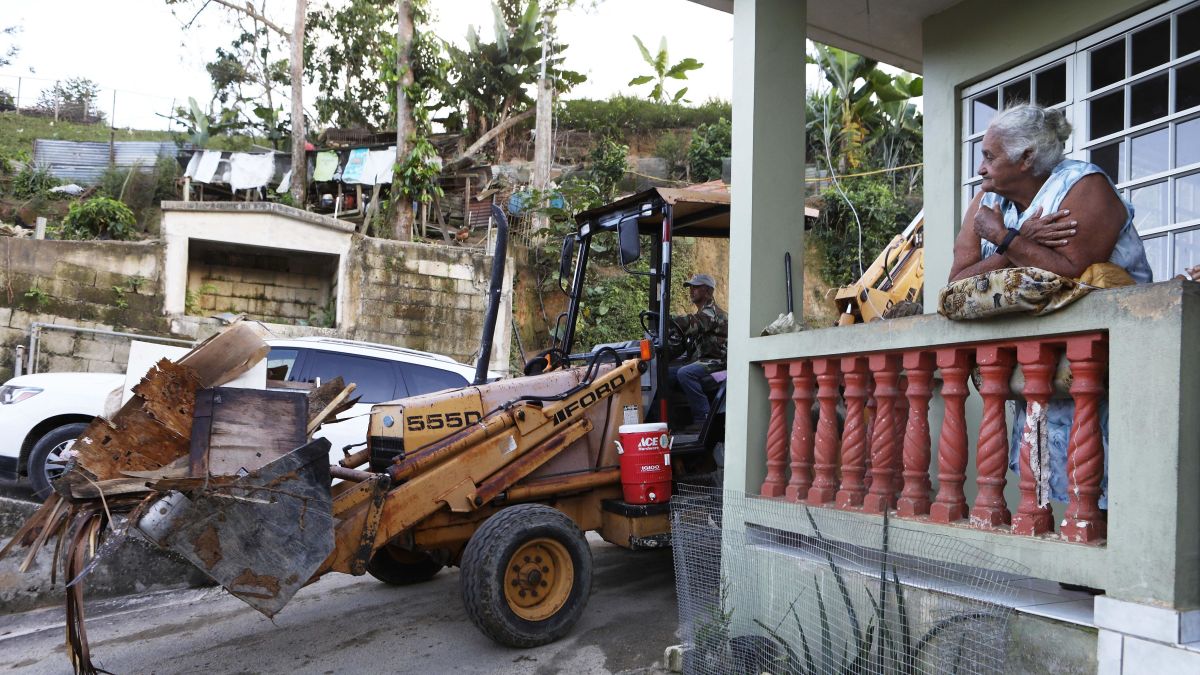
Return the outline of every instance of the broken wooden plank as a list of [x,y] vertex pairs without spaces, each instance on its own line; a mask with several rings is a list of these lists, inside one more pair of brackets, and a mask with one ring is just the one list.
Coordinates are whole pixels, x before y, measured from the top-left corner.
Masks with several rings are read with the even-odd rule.
[[192,477],[197,477],[198,457],[203,454],[208,476],[234,475],[242,470],[253,471],[304,444],[306,439],[307,398],[302,392],[230,388],[215,388],[198,393],[197,413],[206,412],[206,398],[211,399],[211,414],[207,438],[201,432],[202,422],[198,423],[191,454]]
[[356,384],[352,383],[344,389],[315,416],[308,422],[306,430],[306,437],[311,435],[327,418],[343,409],[350,407],[345,405],[349,396],[356,389]]
[[199,377],[201,387],[216,387],[231,381],[266,357],[270,349],[264,340],[271,335],[265,328],[255,322],[243,321],[234,324],[202,343],[177,361],[181,364],[193,368]]
[[309,422],[314,418],[316,414],[324,410],[332,400],[338,396],[346,386],[342,376],[336,376],[311,390],[308,394]]

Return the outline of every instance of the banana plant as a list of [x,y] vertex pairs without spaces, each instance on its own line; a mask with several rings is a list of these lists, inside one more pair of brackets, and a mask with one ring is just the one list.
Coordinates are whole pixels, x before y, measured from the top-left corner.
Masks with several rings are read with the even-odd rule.
[[895,126],[902,115],[908,115],[910,123],[917,119],[915,105],[911,111],[904,107],[913,98],[921,95],[922,79],[904,75],[892,75],[880,69],[877,61],[850,52],[813,42],[813,52],[806,56],[806,61],[817,66],[829,86],[828,90],[808,96],[808,125],[809,138],[815,138],[824,143],[819,154],[825,156],[843,172],[860,168],[865,164],[875,145],[883,136],[880,130]]
[[672,96],[668,96],[666,88],[668,79],[687,80],[687,72],[704,67],[702,63],[691,57],[687,57],[672,65],[670,64],[666,37],[661,37],[658,52],[652,55],[640,38],[635,35],[634,39],[644,60],[652,69],[654,73],[635,77],[629,82],[628,86],[639,86],[653,82],[654,86],[651,91],[648,98],[658,103],[670,103],[690,102],[683,98],[688,90],[686,86],[675,92]]

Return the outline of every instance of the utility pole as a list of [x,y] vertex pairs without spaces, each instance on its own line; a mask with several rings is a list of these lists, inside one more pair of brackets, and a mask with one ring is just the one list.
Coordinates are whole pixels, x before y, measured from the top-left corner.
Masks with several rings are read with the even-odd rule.
[[[532,180],[532,188],[540,195],[544,197],[549,185],[549,176],[552,159],[552,112],[553,86],[548,73],[549,40],[553,27],[554,14],[552,9],[547,9],[542,16],[543,37],[542,42],[542,55],[536,103],[535,138]],[[532,230],[537,231],[548,227],[548,217],[539,211],[534,212],[532,222]],[[538,203],[532,206],[539,209],[544,205],[540,198]]]
[[[399,0],[398,6],[397,57],[397,69],[398,75],[396,105],[396,168],[401,167],[407,160],[410,150],[408,138],[413,130],[412,114],[407,96],[407,89],[415,82],[410,63],[411,46],[414,30],[411,0]],[[414,218],[411,206],[411,201],[403,192],[403,187],[397,184],[397,179],[393,176],[392,189],[392,208],[394,213],[393,238],[408,241],[412,239],[412,229]]]
[[291,100],[292,145],[291,150],[291,175],[289,191],[296,207],[303,209],[306,203],[307,172],[306,151],[306,128],[303,109],[302,90],[305,26],[306,20],[307,0],[296,0],[294,25],[291,35],[291,52],[290,65],[292,93]]

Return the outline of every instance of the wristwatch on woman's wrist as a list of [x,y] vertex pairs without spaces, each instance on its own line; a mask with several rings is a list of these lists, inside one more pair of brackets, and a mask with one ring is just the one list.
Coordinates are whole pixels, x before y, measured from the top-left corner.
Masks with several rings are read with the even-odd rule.
[[1018,236],[1019,232],[1017,229],[1011,228],[1007,228],[1007,232],[1001,243],[996,248],[996,254],[1004,254],[1014,239]]

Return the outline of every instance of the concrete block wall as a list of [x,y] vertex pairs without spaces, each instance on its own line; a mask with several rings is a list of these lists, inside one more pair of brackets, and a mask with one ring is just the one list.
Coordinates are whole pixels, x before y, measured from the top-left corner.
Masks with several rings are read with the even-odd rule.
[[[487,295],[491,271],[491,258],[479,252],[450,247],[357,237],[351,255],[350,292],[354,312],[352,335],[354,339],[384,343],[443,354],[465,363],[472,363],[477,352],[488,302]],[[490,368],[502,370],[507,366],[511,328],[511,308],[512,266],[508,264]]]
[[[28,345],[30,325],[38,323],[103,330],[116,330],[165,335],[170,328],[162,314],[161,291],[161,264],[163,247],[161,242],[54,241],[4,238],[0,240],[0,347],[0,381],[13,376],[16,345]],[[47,371],[124,372],[128,340],[67,330],[46,329],[42,333],[37,370]]]
[[214,265],[198,265],[189,268],[188,285],[189,298],[194,298],[195,308],[205,315],[222,312],[245,313],[248,318],[265,322],[290,324],[298,322],[322,323],[321,316],[326,312],[332,314],[331,279],[322,275]]
[[[316,334],[363,340],[444,354],[466,363],[474,363],[486,310],[491,258],[477,251],[356,236],[340,281],[330,265],[312,274],[250,267],[237,268],[211,264],[193,266],[189,287],[215,286],[218,292],[198,297],[201,316],[233,308],[265,323],[279,336]],[[163,281],[166,256],[163,242],[78,242],[0,239],[0,382],[13,376],[16,345],[29,345],[30,327],[35,323],[193,339],[202,338],[219,328],[219,322],[165,314]],[[124,372],[129,339],[48,327],[41,331],[37,372]],[[507,368],[511,337],[513,259],[508,266],[491,363],[493,371]],[[296,325],[331,305],[341,283],[346,285],[349,308],[333,327]]]

